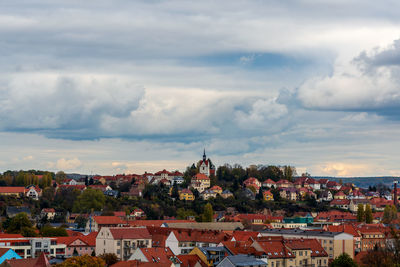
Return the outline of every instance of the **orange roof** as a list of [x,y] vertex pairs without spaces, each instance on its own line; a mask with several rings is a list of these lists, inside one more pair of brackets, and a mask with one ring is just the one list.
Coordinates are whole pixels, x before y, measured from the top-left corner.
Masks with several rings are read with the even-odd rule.
[[334,225],[328,225],[327,230],[327,231],[334,232],[342,232],[350,234],[354,236],[355,237],[359,237],[359,235],[355,227],[351,224],[343,224],[339,225],[336,226]]
[[200,173],[196,174],[192,179],[193,180],[209,180],[211,179],[204,174]]
[[258,235],[259,234],[258,232],[248,231],[234,231],[232,235],[232,240],[234,237],[235,241],[249,241],[247,240],[255,239]]
[[168,248],[153,247],[155,248],[140,248],[141,251],[149,262],[168,263],[168,262],[171,263],[171,261],[169,259],[174,256],[175,256],[171,249],[167,247]]
[[119,217],[113,216],[93,216],[93,219],[97,224],[102,225],[115,225],[122,224],[126,223]]
[[25,187],[9,187],[5,186],[7,187],[0,187],[0,193],[25,193],[26,189]]

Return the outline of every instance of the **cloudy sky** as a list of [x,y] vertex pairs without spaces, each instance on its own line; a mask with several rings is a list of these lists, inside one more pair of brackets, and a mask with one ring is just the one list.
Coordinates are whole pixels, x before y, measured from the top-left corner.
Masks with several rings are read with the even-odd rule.
[[314,175],[360,176],[373,175],[400,175],[400,1],[335,0],[271,1],[250,0],[224,1],[98,0],[94,1],[68,0],[2,0],[0,8],[0,172],[10,169],[45,169],[56,171],[108,174],[182,169],[201,158],[204,146],[215,163],[266,164],[295,165],[300,172],[307,171]]

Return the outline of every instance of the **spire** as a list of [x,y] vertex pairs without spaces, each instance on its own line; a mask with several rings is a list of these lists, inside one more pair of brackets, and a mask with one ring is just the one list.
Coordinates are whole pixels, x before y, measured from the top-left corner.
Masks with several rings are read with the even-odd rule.
[[206,156],[205,149],[204,147],[203,159],[204,163],[206,160]]

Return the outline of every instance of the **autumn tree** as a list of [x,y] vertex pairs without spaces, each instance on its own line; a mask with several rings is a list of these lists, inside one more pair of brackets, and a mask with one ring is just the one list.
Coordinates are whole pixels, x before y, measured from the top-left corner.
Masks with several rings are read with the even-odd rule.
[[214,214],[212,206],[210,203],[207,203],[204,208],[204,210],[202,216],[202,221],[205,222],[212,222],[213,220],[213,214]]
[[359,222],[363,222],[365,218],[364,209],[364,208],[363,204],[358,204],[357,213],[357,221]]
[[367,204],[365,210],[365,222],[369,224],[372,223],[373,219],[372,211],[370,206],[371,205]]
[[83,266],[88,267],[104,267],[106,263],[105,263],[103,259],[100,258],[87,255],[82,255],[84,256],[78,256],[70,258],[66,260],[62,263],[55,265],[55,267],[79,267]]
[[388,224],[390,224],[392,221],[397,219],[397,210],[395,206],[393,205],[387,205],[384,210],[383,219],[382,218],[383,223]]
[[296,168],[292,166],[284,166],[283,169],[283,175],[285,179],[289,181],[293,181],[294,176],[296,176],[297,175]]
[[118,262],[118,256],[116,254],[112,253],[105,253],[98,256],[102,259],[103,259],[106,264],[106,266],[110,266]]
[[66,179],[66,174],[62,171],[58,171],[55,176],[55,180],[58,181],[56,182],[60,184],[61,182],[62,181]]

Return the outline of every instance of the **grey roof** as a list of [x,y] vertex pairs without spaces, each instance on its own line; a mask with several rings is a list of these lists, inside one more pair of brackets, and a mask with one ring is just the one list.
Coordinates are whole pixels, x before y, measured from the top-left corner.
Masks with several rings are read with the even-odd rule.
[[261,232],[261,233],[272,234],[291,235],[313,236],[328,237],[334,237],[340,234],[344,234],[342,232],[338,232],[318,231],[311,231],[296,229],[266,229],[262,231]]
[[229,260],[233,265],[238,266],[254,266],[267,265],[267,263],[254,257],[255,256],[248,255],[238,254],[240,255],[228,256],[227,255],[227,260]]

